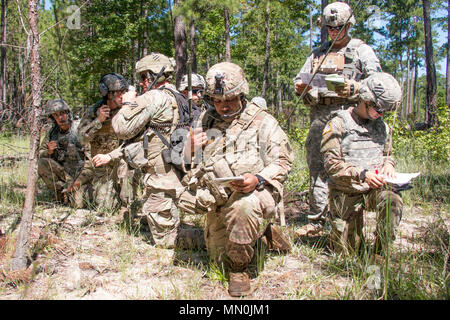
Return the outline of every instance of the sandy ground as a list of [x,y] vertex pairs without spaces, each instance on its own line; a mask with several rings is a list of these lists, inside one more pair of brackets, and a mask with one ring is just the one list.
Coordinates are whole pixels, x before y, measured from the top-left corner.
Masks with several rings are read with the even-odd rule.
[[[230,299],[222,272],[217,272],[209,262],[207,252],[200,250],[160,249],[152,246],[145,230],[131,234],[118,224],[117,216],[102,217],[89,210],[76,210],[48,204],[39,206],[34,218],[31,243],[37,248],[33,257],[34,264],[29,268],[31,280],[27,282],[14,280],[5,270],[11,255],[13,245],[12,240],[18,229],[8,237],[3,236],[0,245],[0,281],[0,299],[8,300],[25,299],[89,300],[130,299],[176,299],[215,300]],[[339,299],[344,297],[352,283],[352,277],[330,272],[330,260],[334,259],[327,246],[327,236],[293,242],[293,250],[287,255],[268,253],[265,260],[264,270],[252,279],[253,293],[245,298],[258,300],[287,299]],[[421,250],[422,242],[416,240],[425,238],[431,224],[437,223],[435,214],[423,215],[420,208],[405,208],[405,212],[393,247],[408,250]],[[294,229],[306,223],[305,214],[308,205],[295,199],[287,203],[286,218],[287,222],[286,233],[292,238]],[[3,213],[0,223],[1,230],[6,231],[17,221],[18,212]],[[374,226],[375,213],[369,213],[366,218],[366,232],[369,238]],[[450,223],[448,213],[441,213],[448,231]],[[368,288],[360,298],[371,298],[371,292]]]

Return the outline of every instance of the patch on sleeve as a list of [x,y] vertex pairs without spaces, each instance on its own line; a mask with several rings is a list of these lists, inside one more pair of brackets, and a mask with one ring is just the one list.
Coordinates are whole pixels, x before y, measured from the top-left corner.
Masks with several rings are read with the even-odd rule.
[[324,129],[323,130],[322,135],[324,135],[329,132],[331,132],[332,128],[332,126],[331,122],[328,122]]

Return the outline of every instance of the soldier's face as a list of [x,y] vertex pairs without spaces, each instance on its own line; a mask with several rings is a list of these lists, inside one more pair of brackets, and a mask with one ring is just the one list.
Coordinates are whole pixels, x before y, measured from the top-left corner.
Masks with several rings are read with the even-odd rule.
[[[203,95],[203,91],[205,91],[200,87],[193,87],[192,90],[192,101],[198,106],[200,103]],[[183,93],[183,94],[187,99],[188,97],[188,90],[184,90]]]
[[382,117],[384,113],[384,110],[379,108],[374,104],[371,102],[366,101],[365,103],[366,105],[367,118],[371,120],[375,120]]
[[[228,100],[216,98],[213,98],[213,102],[216,110],[219,115],[223,117],[224,116],[230,115],[239,111],[242,106],[240,97],[238,96]],[[227,120],[225,119],[223,120],[227,121],[231,121],[235,118],[233,117]]]
[[339,36],[339,40],[338,38],[337,41],[344,39],[347,36],[350,25],[348,24],[339,28],[340,27],[333,27],[327,26],[327,29],[331,40],[333,41],[337,38],[341,28],[344,28],[343,29]]
[[150,83],[150,82],[146,74],[145,73],[141,73],[143,74],[140,74],[140,80],[139,84],[141,87],[144,93],[148,91],[148,87]]
[[70,125],[69,121],[68,120],[68,113],[65,111],[59,111],[61,112],[56,112],[52,114],[53,119],[54,119],[59,127],[64,131],[69,129]]
[[[113,109],[114,109],[122,105],[122,101],[123,95],[126,91],[127,90],[117,90],[119,91],[114,91],[109,93],[109,99],[114,103],[109,107]],[[113,107],[114,106],[116,107]]]

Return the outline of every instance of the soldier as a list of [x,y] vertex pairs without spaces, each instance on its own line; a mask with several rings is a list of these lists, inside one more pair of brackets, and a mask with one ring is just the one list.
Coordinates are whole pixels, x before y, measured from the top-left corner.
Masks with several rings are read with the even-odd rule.
[[[212,260],[226,264],[230,270],[228,291],[231,296],[243,296],[249,294],[251,289],[248,267],[255,255],[257,240],[262,237],[269,249],[278,249],[284,252],[290,251],[290,244],[281,234],[279,229],[270,223],[282,206],[283,184],[292,165],[293,155],[288,139],[275,118],[255,104],[247,102],[249,87],[243,71],[238,65],[228,62],[222,62],[211,67],[206,76],[207,90],[206,94],[214,106],[201,114],[196,127],[188,137],[190,144],[186,144],[185,152],[187,159],[194,155],[192,169],[183,180],[189,187],[196,200],[191,204],[194,211],[206,213],[205,239],[208,252]],[[216,178],[229,178],[241,176],[241,180],[232,181],[223,186]],[[187,206],[181,199],[180,206]]]
[[[128,163],[134,167],[140,167],[144,175],[143,181],[145,190],[142,201],[143,205],[142,210],[138,215],[146,218],[155,246],[166,248],[175,248],[180,229],[180,221],[179,212],[175,202],[183,190],[181,183],[181,173],[166,156],[166,151],[171,151],[168,146],[172,134],[178,125],[184,125],[186,119],[182,119],[187,106],[187,102],[183,95],[177,91],[175,86],[169,82],[173,79],[175,64],[175,60],[159,53],[151,53],[136,63],[136,72],[139,73],[144,94],[137,97],[131,94],[125,94],[123,103],[131,103],[122,109],[113,119],[113,126],[115,131],[122,139],[127,140],[128,145],[124,150]],[[194,112],[197,109],[193,105]]]
[[[334,2],[325,7],[323,13],[323,20],[328,30],[331,41],[325,42],[320,48],[315,48],[294,80],[297,94],[302,94],[305,89],[304,102],[310,109],[310,128],[306,143],[306,152],[310,178],[309,200],[310,206],[309,224],[297,230],[296,236],[316,235],[322,232],[326,216],[328,193],[327,180],[320,151],[321,132],[334,111],[346,109],[356,101],[358,92],[359,82],[373,73],[381,71],[380,63],[373,50],[360,39],[351,39],[348,33],[351,25],[356,22],[351,9],[348,4],[341,2]],[[326,74],[339,74],[345,77],[345,85],[335,91],[330,91],[325,87],[311,87],[301,81],[301,73],[316,73],[320,76]],[[334,44],[328,54],[326,54],[334,40]]]
[[[391,133],[388,126],[382,119],[384,112],[391,110],[401,103],[402,97],[401,89],[397,81],[390,75],[386,73],[375,73],[363,81],[360,87],[359,94],[360,98],[357,106],[337,112],[336,117],[329,121],[323,131],[321,149],[323,153],[325,169],[330,179],[329,184],[330,192],[329,197],[331,225],[331,243],[334,250],[347,252],[356,251],[360,248],[363,240],[363,210],[377,210],[377,222],[375,246],[375,253],[380,253],[387,235],[394,236],[394,231],[401,219],[403,204],[399,194],[385,187],[384,177],[395,177],[394,160],[392,156],[392,148]],[[388,214],[390,219],[386,221]]]
[[85,115],[81,121],[79,131],[79,138],[81,143],[89,148],[88,156],[91,161],[86,163],[86,170],[92,171],[93,181],[92,180],[94,202],[98,208],[102,208],[108,210],[112,210],[121,205],[123,209],[126,207],[125,200],[121,201],[128,195],[121,194],[121,187],[119,180],[124,178],[123,170],[126,172],[126,163],[121,158],[122,154],[119,139],[115,134],[110,121],[122,106],[122,96],[127,91],[129,86],[126,80],[121,75],[114,73],[110,73],[103,76],[99,83],[100,92],[103,98],[93,105],[89,107]]
[[[191,77],[192,93],[192,100],[195,105],[201,108],[206,109],[204,105],[202,100],[206,85],[203,76],[199,75],[200,74],[193,73]],[[178,90],[188,99],[189,92],[188,91],[188,75],[184,75],[181,80]]]
[[64,201],[65,198],[63,193],[67,192],[68,198],[72,207],[83,208],[88,201],[88,186],[87,182],[92,178],[83,168],[85,163],[84,149],[78,140],[77,135],[80,120],[73,120],[70,109],[66,102],[62,99],[56,99],[48,101],[45,114],[53,121],[53,125],[42,142],[39,152],[38,171],[39,176],[43,179],[47,187],[55,192],[55,197],[57,201]]

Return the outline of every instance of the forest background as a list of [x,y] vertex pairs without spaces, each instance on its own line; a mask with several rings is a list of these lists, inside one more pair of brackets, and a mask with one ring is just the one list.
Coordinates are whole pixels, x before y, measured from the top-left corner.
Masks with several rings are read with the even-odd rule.
[[[154,51],[177,58],[177,83],[187,69],[187,57],[192,62],[192,71],[204,75],[210,66],[220,61],[233,61],[242,67],[250,84],[250,97],[262,96],[267,100],[270,113],[277,117],[290,136],[296,154],[294,167],[286,183],[287,195],[286,204],[293,203],[297,206],[308,188],[308,174],[304,159],[304,146],[309,126],[308,109],[295,94],[292,80],[298,72],[312,49],[327,39],[326,29],[318,27],[316,23],[322,9],[329,1],[269,1],[165,0],[157,1],[127,0],[39,1],[37,9],[40,40],[41,107],[50,99],[63,98],[80,117],[86,108],[99,99],[98,82],[102,75],[111,72],[120,73],[137,87],[138,81],[134,68],[137,60]],[[450,159],[449,95],[449,31],[450,1],[377,0],[365,1],[347,1],[353,7],[357,22],[350,32],[352,37],[363,39],[375,50],[384,71],[392,74],[401,83],[404,93],[403,102],[396,114],[388,114],[386,120],[394,129],[394,152],[399,172],[422,172],[413,189],[403,193],[403,200],[414,216],[437,217],[425,226],[434,235],[431,240],[438,247],[429,258],[407,252],[398,256],[398,266],[406,258],[412,267],[405,271],[392,266],[395,280],[384,284],[383,297],[430,298],[448,298],[448,220],[450,189],[448,164]],[[28,17],[30,0],[2,0],[1,32],[0,115],[0,229],[12,235],[20,221],[20,211],[25,202],[23,188],[29,181],[26,176],[30,135],[34,105],[32,73],[33,44]],[[51,195],[37,192],[37,214],[52,204]],[[345,292],[343,297],[358,298],[364,290],[354,284],[350,292]],[[316,257],[317,252],[298,245],[296,250]],[[338,272],[339,276],[355,272],[347,265]],[[303,286],[292,296],[299,297],[305,294]],[[307,292],[307,297],[318,297],[314,292]],[[430,7],[429,15],[424,14],[424,7]],[[368,269],[366,263],[358,271]],[[363,271],[362,282],[368,279]],[[421,279],[415,278],[418,269]]]

